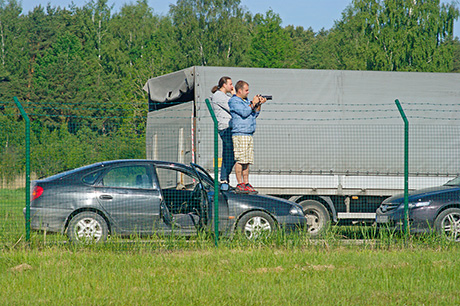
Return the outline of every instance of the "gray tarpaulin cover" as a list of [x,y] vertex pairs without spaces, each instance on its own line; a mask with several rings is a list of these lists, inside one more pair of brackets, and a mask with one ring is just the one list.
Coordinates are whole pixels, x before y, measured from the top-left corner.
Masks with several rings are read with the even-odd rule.
[[145,85],[143,89],[148,92],[149,96],[149,100],[155,103],[173,102],[181,99],[185,94],[193,92],[194,86],[194,80],[193,69],[189,68],[149,80]]
[[[410,149],[410,173],[422,173],[434,175],[438,173],[458,173],[460,169],[460,159],[456,153],[460,152],[460,74],[448,73],[387,72],[249,68],[217,67],[193,67],[148,80],[146,86],[150,102],[157,103],[179,99],[187,93],[193,101],[197,119],[194,140],[196,144],[196,161],[206,167],[212,167],[212,121],[204,101],[211,96],[211,89],[222,76],[230,76],[235,84],[239,79],[249,82],[250,97],[256,94],[272,95],[273,99],[265,104],[257,122],[257,130],[254,136],[255,146],[255,162],[251,170],[266,173],[285,171],[320,173],[372,173],[403,174],[404,143],[403,122],[395,104],[395,99],[399,99],[409,119],[411,128]],[[161,111],[149,112],[148,131],[158,127],[151,118],[161,118]],[[193,110],[189,108],[190,112],[185,125],[189,127]]]

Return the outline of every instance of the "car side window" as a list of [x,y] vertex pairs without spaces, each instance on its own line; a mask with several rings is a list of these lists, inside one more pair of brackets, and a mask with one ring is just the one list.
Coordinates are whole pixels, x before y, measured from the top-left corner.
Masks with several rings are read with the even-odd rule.
[[149,189],[153,189],[152,183],[152,179],[148,172],[146,167],[142,166],[125,166],[121,167],[117,167],[109,170],[103,178],[101,182],[103,186],[110,187],[128,188]]
[[200,182],[197,178],[193,177],[187,173],[174,169],[157,167],[156,170],[159,183],[161,189],[165,189],[188,190],[194,190],[195,186]]

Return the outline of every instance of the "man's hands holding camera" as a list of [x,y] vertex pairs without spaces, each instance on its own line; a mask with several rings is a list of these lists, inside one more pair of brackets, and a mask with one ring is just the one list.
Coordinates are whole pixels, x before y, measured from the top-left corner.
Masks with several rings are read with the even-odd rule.
[[267,101],[267,99],[266,97],[259,94],[259,95],[254,96],[253,100],[251,105],[252,109],[257,110],[257,111],[260,110],[260,106]]

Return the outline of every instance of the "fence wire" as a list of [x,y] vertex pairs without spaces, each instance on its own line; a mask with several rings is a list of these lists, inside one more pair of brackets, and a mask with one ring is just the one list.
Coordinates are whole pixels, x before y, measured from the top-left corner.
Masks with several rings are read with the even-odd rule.
[[[236,195],[234,188],[238,184],[232,171],[229,190],[216,190],[212,183],[215,160],[222,166],[222,144],[220,138],[215,139],[211,115],[196,111],[205,102],[190,102],[151,112],[146,115],[128,115],[125,109],[111,109],[109,104],[99,108],[51,102],[29,103],[23,105],[31,120],[31,196],[37,205],[32,208],[32,239],[40,241],[66,241],[80,237],[85,240],[86,231],[93,231],[105,240],[121,236],[149,238],[172,234],[194,235],[201,231],[212,231],[214,213],[219,215],[219,231],[225,235],[239,228],[243,233],[252,226],[294,229],[296,224],[286,219],[294,215],[282,211],[281,202],[272,202],[268,207],[255,202],[256,197]],[[271,195],[279,199],[289,199],[300,204],[302,209],[311,213],[306,226],[319,231],[328,221],[343,224],[359,222],[374,223],[377,209],[386,198],[404,191],[404,126],[393,103],[370,106],[363,104],[341,106],[318,104],[307,105],[293,102],[269,107],[261,112],[254,137],[254,162],[249,167],[249,182],[262,195]],[[411,190],[442,185],[459,175],[460,123],[451,105],[410,103],[404,104],[410,115],[409,186]],[[0,242],[4,245],[13,245],[26,237],[24,216],[26,179],[24,121],[13,102],[0,102],[0,184]],[[135,159],[166,161],[167,163],[99,164],[103,161]],[[94,168],[85,168],[80,176],[55,175],[93,163]],[[212,209],[214,192],[219,193],[219,212]],[[171,167],[170,161],[188,165],[195,163],[203,167]],[[241,205],[229,204],[235,196],[241,196]],[[219,144],[219,155],[213,154],[215,141]],[[41,179],[54,176],[55,185]],[[253,208],[244,210],[244,204]]]

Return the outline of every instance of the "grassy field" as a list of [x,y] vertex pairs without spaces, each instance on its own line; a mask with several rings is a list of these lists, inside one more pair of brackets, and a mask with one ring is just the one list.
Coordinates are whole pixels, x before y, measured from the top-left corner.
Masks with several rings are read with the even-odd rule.
[[22,247],[2,252],[0,259],[0,305],[65,305],[242,305],[460,305],[459,285],[460,281],[459,247],[455,245],[440,247],[413,244],[402,247],[377,248],[368,246],[330,246],[326,244],[306,245],[302,247],[287,247],[259,244],[223,245],[218,248],[204,242],[201,246],[194,245],[186,249],[156,249],[132,248],[125,250],[108,246],[78,248],[66,246],[38,248]]
[[108,244],[90,246],[76,246],[68,244],[65,236],[33,233],[29,244],[24,241],[24,223],[22,213],[24,190],[12,191],[1,190],[0,195],[0,305],[97,305],[310,305],[460,305],[460,245],[448,242],[435,235],[420,236],[405,238],[388,231],[378,231],[371,226],[332,227],[322,240],[313,240],[302,234],[290,236],[281,233],[270,239],[257,242],[249,242],[243,239],[221,240],[217,249],[212,237],[201,236],[188,239],[163,237],[123,239],[112,238]]
[[[10,190],[6,189],[0,189],[0,251],[4,248],[8,249],[25,240],[25,221],[23,213],[25,194],[25,189]],[[332,226],[326,235],[325,239],[331,241],[347,239],[351,240],[360,239],[368,239],[391,240],[400,238],[399,234],[389,231],[378,231],[374,226],[361,226]],[[63,244],[68,240],[67,236],[58,234],[52,234],[44,232],[37,232],[33,231],[30,233],[31,243],[35,245]],[[439,240],[439,238],[429,235],[427,240]],[[275,237],[277,241],[285,239],[285,237]],[[111,240],[117,241],[117,238],[112,237]],[[157,238],[149,239],[149,243]],[[171,244],[177,244],[173,240]],[[291,242],[295,244],[299,244],[299,242]]]
[[23,213],[25,194],[25,189],[19,189],[13,190],[7,189],[0,189],[0,249],[4,246],[13,244],[24,237],[25,233],[25,223]]

